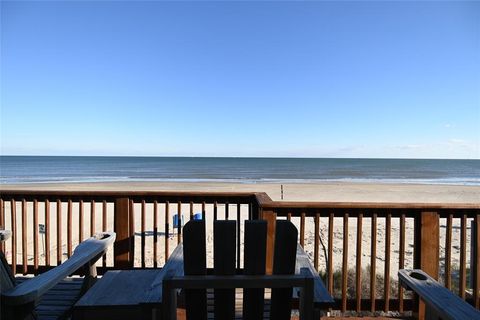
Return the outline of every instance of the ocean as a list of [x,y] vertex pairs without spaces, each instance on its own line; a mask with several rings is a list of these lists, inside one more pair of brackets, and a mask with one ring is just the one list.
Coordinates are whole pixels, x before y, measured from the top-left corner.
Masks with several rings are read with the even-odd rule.
[[285,183],[291,182],[306,183],[337,181],[354,182],[410,183],[470,185],[480,185],[480,160],[443,160],[421,159],[364,159],[330,158],[220,158],[198,157],[140,157],[28,156],[0,156],[0,184],[9,184],[79,182],[137,181],[196,182]]

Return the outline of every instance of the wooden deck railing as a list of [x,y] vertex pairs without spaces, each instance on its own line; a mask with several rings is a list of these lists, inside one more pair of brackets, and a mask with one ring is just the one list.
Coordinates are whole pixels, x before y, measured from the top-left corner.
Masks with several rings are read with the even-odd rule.
[[[262,218],[269,221],[269,245],[273,244],[273,237],[276,219],[290,219],[299,228],[299,241],[311,256],[316,269],[323,275],[330,293],[335,296],[340,311],[405,311],[415,309],[418,304],[397,285],[397,270],[406,267],[421,268],[475,306],[480,308],[480,203],[466,204],[305,202],[272,201],[266,193],[146,192],[109,192],[25,191],[2,190],[0,194],[0,227],[12,230],[12,238],[2,247],[15,273],[38,273],[59,264],[67,258],[78,243],[97,231],[114,230],[118,235],[113,249],[101,262],[100,273],[109,269],[161,267],[181,238],[181,220],[175,231],[172,224],[174,215],[189,221],[199,212],[210,225],[216,219],[233,219],[239,221]],[[237,247],[241,248],[243,223],[238,223]],[[271,251],[266,258],[272,261]]]

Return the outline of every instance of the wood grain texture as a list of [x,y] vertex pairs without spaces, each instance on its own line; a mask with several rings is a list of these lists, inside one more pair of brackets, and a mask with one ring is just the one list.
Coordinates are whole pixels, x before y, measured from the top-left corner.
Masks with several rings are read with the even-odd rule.
[[22,202],[22,254],[22,271],[25,276],[28,273],[27,268],[27,254],[28,256],[27,247],[27,236],[28,232],[27,225],[27,203],[25,199],[23,199]]
[[407,270],[403,269],[398,272],[400,283],[404,286],[415,292],[426,303],[427,315],[430,314],[432,319],[445,319],[458,320],[463,319],[480,319],[480,312],[454,294],[421,269],[411,270]]
[[334,217],[333,213],[329,213],[328,238],[328,258],[327,265],[328,263],[327,270],[328,282],[327,284],[329,293],[333,296],[333,288],[334,290],[333,281],[333,237]]
[[56,203],[57,221],[57,265],[60,265],[62,262],[62,254],[63,256],[62,249],[63,246],[62,241],[62,222],[63,224],[62,217],[62,202],[58,199]]
[[356,250],[356,290],[355,288],[356,296],[355,294],[356,300],[356,312],[360,312],[362,308],[361,301],[362,296],[361,275],[362,268],[361,264],[362,252],[362,226],[363,214],[360,212],[357,217],[357,227]]
[[34,199],[33,206],[33,229],[34,259],[34,275],[38,274],[39,260],[39,243],[38,239],[39,235],[38,224],[38,201]]
[[[184,259],[184,275],[206,275],[206,249],[205,226],[205,222],[200,220],[190,220],[184,227],[184,239],[183,243]],[[185,297],[186,319],[207,319],[207,312],[206,289],[189,289],[185,291]]]
[[10,202],[11,207],[10,211],[11,211],[11,220],[12,235],[11,240],[12,260],[11,270],[12,268],[12,273],[15,275],[17,271],[16,269],[17,259],[17,224],[16,220],[17,216],[16,211],[16,202],[13,198]]
[[73,228],[72,223],[73,225],[72,216],[73,204],[71,199],[68,200],[67,209],[67,255],[69,258],[72,254],[72,230]]
[[266,260],[266,274],[272,274],[274,259],[274,255],[276,228],[276,224],[277,220],[276,217],[276,213],[272,211],[262,211],[262,219],[267,221],[267,237]]
[[166,264],[169,256],[169,242],[170,236],[169,223],[170,219],[169,210],[170,204],[168,200],[165,204],[165,238],[165,252],[164,254],[165,258],[165,262]]
[[460,229],[461,227],[460,238],[460,263],[459,286],[459,294],[462,299],[465,299],[466,295],[466,259],[466,228],[467,220],[466,215],[462,215]]
[[449,289],[451,289],[451,269],[452,247],[452,226],[453,214],[449,212],[447,219],[446,233],[445,246],[445,286]]
[[342,312],[345,312],[347,308],[347,289],[348,281],[347,283],[348,261],[348,226],[349,214],[344,212],[343,219],[343,241],[342,264],[342,306],[341,308]]
[[44,250],[45,258],[45,265],[49,266],[50,264],[50,235],[51,231],[50,220],[50,202],[47,198],[47,200],[45,200],[45,213],[44,211],[45,217],[45,246]]
[[320,220],[320,215],[318,212],[315,216],[314,221],[314,266],[317,273],[318,273],[319,254],[320,236],[320,225],[319,227]]
[[116,240],[114,246],[114,263],[117,268],[121,269],[125,269],[130,268],[133,264],[133,257],[130,256],[132,251],[130,237],[132,236],[130,228],[130,202],[128,198],[119,198],[115,200],[114,215],[114,229],[116,233]]
[[377,213],[373,211],[371,221],[371,250],[370,273],[370,311],[375,313],[376,307],[376,256],[377,234]]
[[[399,252],[399,270],[404,268],[405,260],[405,213],[402,213],[400,219]],[[404,312],[403,307],[404,307],[403,303],[404,297],[404,290],[402,286],[398,286],[398,291],[399,307],[399,312]]]
[[385,242],[385,258],[384,281],[384,300],[385,302],[384,307],[384,311],[387,312],[389,311],[390,295],[390,271],[391,249],[391,214],[389,211],[386,216],[386,222],[385,231],[386,235]]
[[[284,220],[276,220],[275,233],[274,260],[272,274],[277,275],[290,275],[295,273],[295,266],[296,258],[298,233],[296,228],[291,222]],[[281,289],[272,289],[271,300],[271,308],[270,319],[290,319],[292,299],[292,288],[283,288]],[[267,247],[268,245],[268,237],[267,239]]]
[[[236,239],[236,222],[227,220],[219,220],[214,222],[214,275],[235,275]],[[235,289],[215,289],[214,294],[214,313],[216,319],[234,319],[235,315]]]
[[98,259],[101,255],[115,240],[115,233],[106,233],[97,238],[90,238],[78,246],[71,258],[59,266],[20,284],[13,289],[7,292],[1,293],[5,303],[9,305],[16,305],[25,304],[37,300],[50,289],[62,280],[83,266],[90,261]]
[[79,204],[79,242],[82,242],[84,238],[84,201],[80,199]]
[[[265,275],[266,251],[267,221],[262,220],[245,221],[244,260],[244,275]],[[244,289],[243,312],[244,319],[259,319],[263,317],[264,303],[264,289]]]

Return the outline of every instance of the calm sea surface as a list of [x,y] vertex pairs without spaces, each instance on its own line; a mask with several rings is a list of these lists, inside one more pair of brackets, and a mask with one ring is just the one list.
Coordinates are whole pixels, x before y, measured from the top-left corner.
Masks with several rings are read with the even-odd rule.
[[138,181],[186,181],[266,182],[299,182],[344,181],[443,184],[480,185],[480,160],[372,159],[346,159],[322,158],[318,159],[286,158],[200,158],[178,157],[76,157],[0,156],[0,184],[62,182]]

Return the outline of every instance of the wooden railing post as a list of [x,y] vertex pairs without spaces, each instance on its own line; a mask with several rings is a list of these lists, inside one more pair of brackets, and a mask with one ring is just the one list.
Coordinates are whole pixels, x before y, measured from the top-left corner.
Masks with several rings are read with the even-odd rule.
[[471,264],[471,270],[473,270],[472,274],[474,282],[473,286],[473,290],[474,306],[478,309],[480,309],[480,212],[475,215],[474,222],[473,234],[472,239],[474,251],[474,260]]
[[267,221],[267,233],[266,256],[266,274],[271,275],[273,270],[274,252],[275,239],[276,221],[276,213],[272,210],[262,210],[261,214],[261,218]]
[[[415,268],[420,268],[436,280],[438,280],[439,274],[439,243],[440,239],[439,216],[437,212],[421,212],[419,217],[415,219],[415,261],[414,259]],[[423,302],[419,301],[418,310],[418,319],[425,319],[425,306]]]
[[116,233],[116,240],[114,244],[114,267],[117,269],[124,269],[133,268],[133,258],[134,250],[132,238],[134,235],[134,230],[132,230],[130,220],[130,198],[118,198],[115,200],[114,219],[114,230]]

